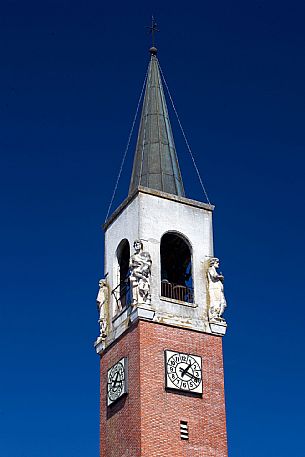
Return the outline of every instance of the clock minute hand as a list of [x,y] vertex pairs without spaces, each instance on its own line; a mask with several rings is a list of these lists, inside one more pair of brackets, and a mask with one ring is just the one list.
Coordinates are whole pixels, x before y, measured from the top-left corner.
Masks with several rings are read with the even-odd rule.
[[118,371],[115,377],[114,382],[112,386],[114,388],[118,382],[118,379],[119,373]]

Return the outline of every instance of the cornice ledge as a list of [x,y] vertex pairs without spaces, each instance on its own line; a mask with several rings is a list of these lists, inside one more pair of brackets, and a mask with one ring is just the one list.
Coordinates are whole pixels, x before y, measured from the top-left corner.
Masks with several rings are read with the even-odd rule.
[[215,206],[210,204],[201,202],[196,200],[190,199],[161,191],[141,186],[138,186],[133,193],[128,196],[112,214],[102,226],[104,231],[108,230],[107,229],[119,215],[134,199],[139,193],[142,193],[152,195],[161,198],[177,202],[209,211],[214,211]]

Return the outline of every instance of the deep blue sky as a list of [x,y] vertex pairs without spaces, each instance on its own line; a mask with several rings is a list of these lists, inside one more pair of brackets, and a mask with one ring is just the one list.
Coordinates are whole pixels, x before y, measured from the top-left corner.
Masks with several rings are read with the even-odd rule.
[[[304,1],[273,1],[161,2],[130,2],[2,0],[0,10],[0,58],[1,244],[1,306],[0,457],[98,457],[98,358],[94,353],[93,342],[98,333],[95,300],[98,279],[102,275],[103,247],[102,223],[105,217],[147,65],[149,42],[145,28],[154,12],[161,30],[158,37],[159,58],[210,197],[214,204],[215,252],[221,259],[228,303],[226,315],[229,326],[224,346],[229,457],[299,457],[305,455],[304,428],[305,399],[304,336],[304,224],[304,79],[304,24]],[[203,199],[180,134],[173,122],[177,147],[188,196]],[[126,196],[133,152],[131,148],[120,184],[116,205]]]

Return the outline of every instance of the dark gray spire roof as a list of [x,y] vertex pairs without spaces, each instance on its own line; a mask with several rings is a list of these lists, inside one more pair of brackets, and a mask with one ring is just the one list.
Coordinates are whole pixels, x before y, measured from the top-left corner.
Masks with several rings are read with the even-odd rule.
[[183,184],[177,156],[161,79],[157,57],[155,48],[151,48],[151,58],[149,66],[145,92],[140,123],[134,159],[132,174],[129,191],[129,194],[133,193],[139,186],[142,186],[180,196],[185,196]]

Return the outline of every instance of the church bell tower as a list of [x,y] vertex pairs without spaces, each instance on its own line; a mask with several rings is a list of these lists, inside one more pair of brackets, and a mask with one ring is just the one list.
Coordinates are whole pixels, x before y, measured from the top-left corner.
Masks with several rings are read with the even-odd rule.
[[107,220],[104,226],[105,236],[105,279],[101,280],[97,301],[99,311],[100,334],[95,343],[95,348],[100,357],[100,457],[227,457],[227,447],[223,368],[222,341],[227,325],[222,315],[226,306],[223,290],[223,276],[218,272],[219,260],[214,257],[212,223],[213,205],[186,198],[162,83],[156,48],[152,46],[132,173],[128,196]]

